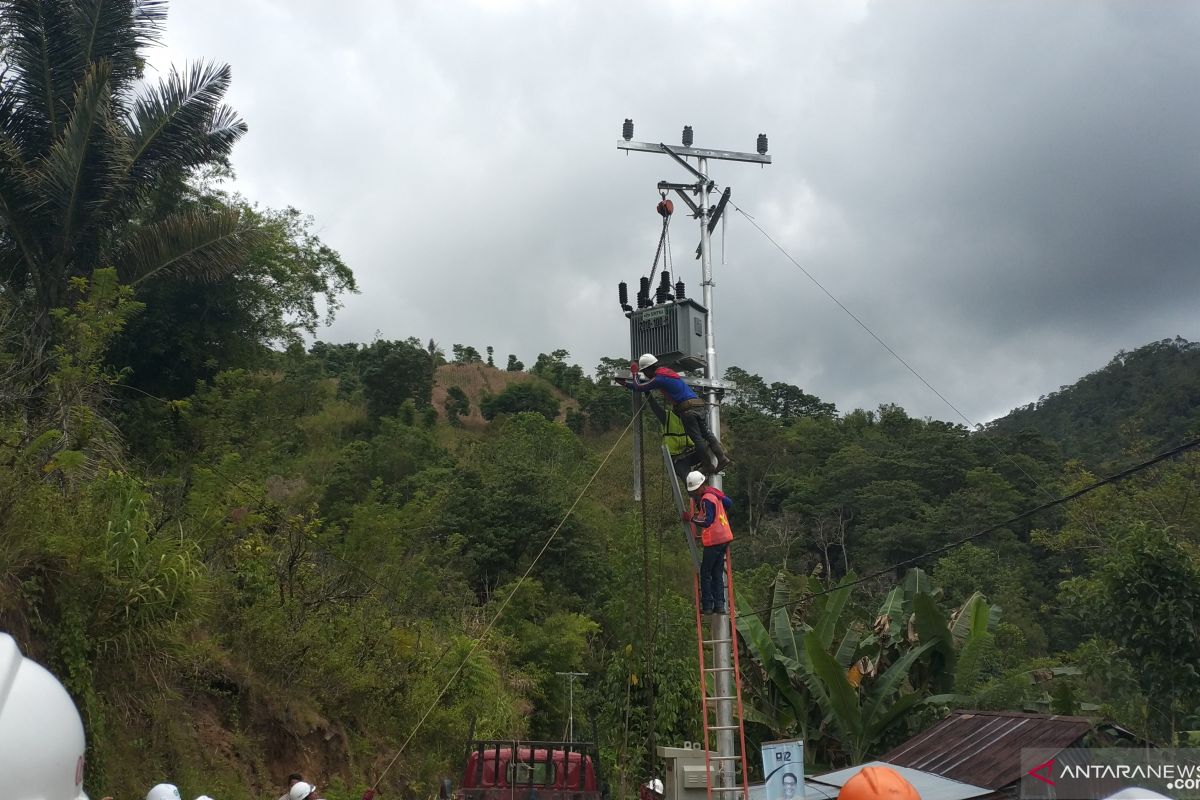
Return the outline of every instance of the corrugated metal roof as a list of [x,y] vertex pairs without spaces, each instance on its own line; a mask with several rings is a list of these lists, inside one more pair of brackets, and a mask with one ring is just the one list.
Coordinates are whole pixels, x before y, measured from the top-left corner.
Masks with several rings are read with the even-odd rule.
[[[804,800],[836,800],[839,788],[823,784],[815,783],[809,780],[803,781]],[[765,784],[759,783],[749,785],[750,800],[766,800]]]
[[876,761],[813,777],[806,784],[806,793],[810,783],[823,784],[832,788],[835,792],[866,766],[882,766],[891,768],[898,772],[913,785],[922,800],[966,800],[983,797],[994,793],[991,789],[957,781],[928,772],[881,761]]
[[1005,712],[977,712],[957,711],[943,721],[879,758],[893,765],[909,767],[991,789],[998,789],[1018,781],[1021,776],[1021,749],[1026,748],[1064,749],[1072,745],[1091,730],[1094,721],[1081,717]]
[[836,800],[840,788],[814,782],[810,780],[805,780],[804,784],[805,800]]

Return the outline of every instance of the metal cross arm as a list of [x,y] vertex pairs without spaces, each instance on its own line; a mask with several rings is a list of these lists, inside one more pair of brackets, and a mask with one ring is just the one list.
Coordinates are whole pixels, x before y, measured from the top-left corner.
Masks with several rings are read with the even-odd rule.
[[[630,151],[637,151],[661,153],[667,153],[678,156],[687,157],[710,158],[720,160],[740,161],[764,164],[772,163],[771,156],[744,152],[716,150],[688,147],[668,147],[661,143],[647,143],[627,141],[618,141],[618,149]],[[689,166],[690,170],[703,180],[708,178],[697,172]]]

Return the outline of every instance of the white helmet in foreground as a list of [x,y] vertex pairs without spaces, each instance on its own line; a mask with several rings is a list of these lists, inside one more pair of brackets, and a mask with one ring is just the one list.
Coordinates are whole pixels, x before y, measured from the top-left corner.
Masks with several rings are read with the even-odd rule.
[[212,798],[206,795],[202,795],[195,799],[198,800],[213,800]]
[[691,471],[686,478],[686,486],[688,492],[693,492],[706,482],[706,476],[702,473],[698,471]]
[[661,779],[655,778],[648,782],[645,786],[653,792],[660,795],[664,794],[664,785]]
[[315,787],[307,782],[300,781],[292,786],[288,793],[289,800],[305,800],[316,793]]
[[639,359],[638,364],[639,370],[645,370],[657,364],[658,360],[653,354],[645,353]]
[[85,739],[80,715],[63,685],[45,668],[22,655],[14,639],[6,633],[0,633],[0,778],[3,782],[2,796],[16,800],[88,800],[82,786],[84,765]]
[[180,800],[180,794],[178,789],[175,785],[163,783],[155,786],[147,793],[145,800]]

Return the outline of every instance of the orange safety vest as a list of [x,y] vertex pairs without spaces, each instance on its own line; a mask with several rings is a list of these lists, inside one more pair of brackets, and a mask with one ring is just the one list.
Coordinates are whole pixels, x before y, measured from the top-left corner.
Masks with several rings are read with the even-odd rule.
[[702,528],[701,541],[702,545],[706,547],[717,545],[732,541],[734,537],[726,515],[724,506],[718,493],[714,487],[707,487],[700,497],[701,503],[698,507],[696,501],[692,500],[692,514],[699,514],[703,507],[702,503],[704,499],[708,499],[715,505],[716,513],[714,521],[706,528]]

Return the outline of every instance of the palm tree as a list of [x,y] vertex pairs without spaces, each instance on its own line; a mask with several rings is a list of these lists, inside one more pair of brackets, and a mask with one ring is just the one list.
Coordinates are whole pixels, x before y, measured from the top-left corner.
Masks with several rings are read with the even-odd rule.
[[166,0],[0,0],[0,298],[44,338],[49,335],[50,311],[64,305],[71,278],[90,276],[96,268],[115,267],[121,282],[135,286],[170,274],[188,280],[215,280],[238,269],[257,233],[233,208],[191,206],[167,212],[154,212],[153,193],[183,182],[199,168],[225,165],[233,145],[247,130],[245,123],[222,101],[232,79],[228,65],[198,63],[149,85],[142,84],[145,48],[158,42],[166,18]]

